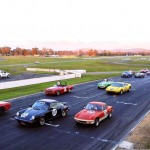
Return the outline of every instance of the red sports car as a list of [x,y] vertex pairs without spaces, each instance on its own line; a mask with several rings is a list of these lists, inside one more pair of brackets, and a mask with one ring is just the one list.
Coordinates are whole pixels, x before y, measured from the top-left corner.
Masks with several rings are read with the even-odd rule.
[[142,73],[147,73],[149,70],[147,68],[145,68],[139,71]]
[[70,93],[73,88],[73,86],[71,85],[66,85],[68,84],[64,81],[60,81],[62,82],[57,82],[57,85],[55,85],[52,87],[46,88],[45,90],[45,94],[48,95],[58,95],[66,93]]
[[11,108],[11,104],[8,102],[2,102],[1,100],[0,105],[0,112],[3,112],[9,110]]
[[113,107],[111,106],[107,106],[105,103],[101,102],[97,102],[93,101],[93,102],[88,103],[86,107],[84,107],[86,108],[82,110],[76,114],[74,118],[77,123],[88,124],[95,124],[93,125],[98,126],[100,121],[101,121],[106,118],[111,118],[112,116]]

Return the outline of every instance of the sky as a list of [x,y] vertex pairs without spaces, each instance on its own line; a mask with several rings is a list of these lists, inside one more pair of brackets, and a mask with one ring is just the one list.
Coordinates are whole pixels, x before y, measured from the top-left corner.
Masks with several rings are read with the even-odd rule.
[[50,46],[55,49],[68,48],[74,49],[87,46],[92,48],[92,46],[100,49],[103,48],[113,49],[114,48],[133,48],[137,47],[150,49],[150,18],[149,20],[150,12],[150,0],[0,0],[0,47],[5,46],[18,46],[26,48],[27,47],[39,46],[40,47]]

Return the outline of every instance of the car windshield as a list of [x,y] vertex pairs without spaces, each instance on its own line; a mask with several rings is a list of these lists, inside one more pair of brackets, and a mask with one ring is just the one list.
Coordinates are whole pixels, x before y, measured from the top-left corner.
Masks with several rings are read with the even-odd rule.
[[123,84],[119,83],[114,83],[110,85],[112,86],[119,87],[123,87]]
[[101,106],[94,104],[88,103],[86,107],[84,108],[87,110],[102,110]]
[[34,103],[32,107],[33,109],[44,110],[48,110],[48,106],[45,102],[39,101],[38,101]]

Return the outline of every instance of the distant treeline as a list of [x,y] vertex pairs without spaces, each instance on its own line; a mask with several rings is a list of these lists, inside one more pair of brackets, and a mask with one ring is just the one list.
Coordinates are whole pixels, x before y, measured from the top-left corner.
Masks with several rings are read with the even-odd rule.
[[84,50],[62,50],[56,51],[51,49],[45,48],[41,49],[34,47],[36,48],[28,49],[20,48],[18,47],[14,49],[10,49],[12,48],[10,47],[4,46],[6,47],[0,47],[0,55],[5,56],[30,56],[28,55],[35,56],[35,55],[42,56],[55,56],[53,55],[62,56],[76,56],[80,57],[85,56],[93,57],[98,56],[119,56],[134,55],[138,55],[145,56],[150,55],[150,50],[144,51],[132,51],[134,52],[126,51],[121,51],[99,50],[99,51],[94,49]]

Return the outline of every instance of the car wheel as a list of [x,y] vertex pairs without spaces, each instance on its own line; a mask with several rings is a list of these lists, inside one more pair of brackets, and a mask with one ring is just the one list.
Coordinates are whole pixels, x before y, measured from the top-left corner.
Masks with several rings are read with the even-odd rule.
[[5,110],[5,108],[4,107],[0,107],[0,112],[4,112]]
[[45,118],[44,117],[40,117],[39,120],[39,125],[42,126],[45,124]]
[[96,118],[94,124],[96,127],[99,125],[99,118]]
[[108,118],[111,118],[112,117],[112,113],[111,111],[108,115]]
[[8,74],[7,77],[8,78],[11,76]]
[[57,91],[57,95],[59,96],[60,95],[60,91]]
[[100,89],[100,87],[97,88]]
[[120,92],[121,96],[123,94],[123,90],[121,90]]
[[131,87],[130,86],[128,92],[130,92],[131,91]]
[[68,90],[69,94],[71,91],[69,88]]
[[65,117],[67,113],[66,112],[65,110],[62,110],[61,115],[63,117]]

